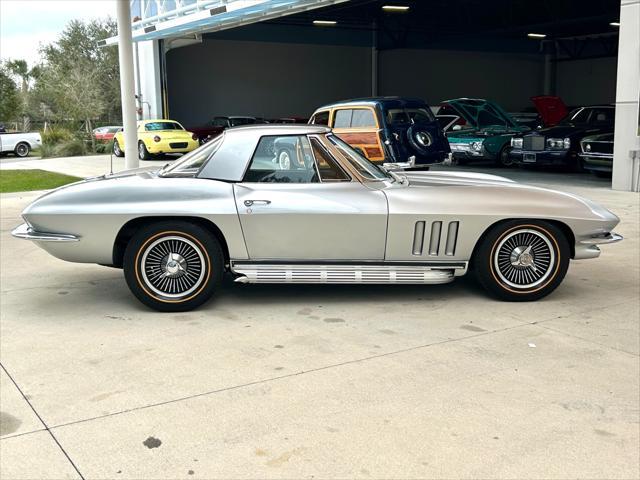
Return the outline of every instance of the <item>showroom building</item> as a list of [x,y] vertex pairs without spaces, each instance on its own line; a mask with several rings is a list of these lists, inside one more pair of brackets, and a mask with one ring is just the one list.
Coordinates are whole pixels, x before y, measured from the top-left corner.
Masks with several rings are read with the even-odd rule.
[[[133,79],[137,118],[173,118],[188,128],[206,124],[217,116],[243,115],[273,119],[287,117],[308,118],[319,105],[348,98],[395,95],[424,98],[432,107],[451,97],[491,98],[509,112],[532,112],[531,96],[556,94],[569,106],[616,104],[613,187],[622,190],[637,190],[639,165],[640,27],[640,0],[566,0],[550,2],[498,0],[486,2],[455,0],[274,0],[132,0],[129,13],[133,45]],[[110,38],[104,43],[115,44],[119,38]]]

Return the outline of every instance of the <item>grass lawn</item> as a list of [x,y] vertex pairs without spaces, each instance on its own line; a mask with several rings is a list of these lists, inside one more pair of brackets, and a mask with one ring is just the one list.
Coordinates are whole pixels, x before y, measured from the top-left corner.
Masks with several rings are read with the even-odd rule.
[[33,170],[22,169],[20,170],[0,170],[0,193],[40,190],[45,190],[54,188],[80,180],[80,178],[53,172],[35,169]]

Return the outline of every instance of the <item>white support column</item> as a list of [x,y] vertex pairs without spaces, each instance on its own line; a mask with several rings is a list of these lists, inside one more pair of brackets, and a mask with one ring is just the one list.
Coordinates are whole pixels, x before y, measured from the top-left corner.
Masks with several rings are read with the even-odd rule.
[[139,164],[137,152],[137,129],[135,95],[133,51],[132,42],[131,20],[130,5],[129,0],[117,0],[117,17],[118,39],[122,116],[124,132],[124,137],[125,169],[137,168]]
[[620,24],[616,98],[616,109],[614,143],[614,154],[612,187],[617,190],[638,191],[640,186],[638,178],[640,166],[640,140],[638,136],[639,124],[640,68],[640,0],[621,0]]

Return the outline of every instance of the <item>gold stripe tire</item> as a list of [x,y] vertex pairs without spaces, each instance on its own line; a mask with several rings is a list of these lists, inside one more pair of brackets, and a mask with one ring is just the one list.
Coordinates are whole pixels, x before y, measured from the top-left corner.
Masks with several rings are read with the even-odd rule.
[[153,309],[168,312],[187,311],[202,305],[220,288],[224,271],[224,257],[219,242],[212,233],[198,225],[187,221],[160,221],[141,227],[129,242],[125,252],[123,265],[126,282],[134,296],[144,304]]
[[560,284],[566,275],[570,259],[570,248],[567,238],[560,228],[549,222],[537,220],[512,220],[497,224],[488,230],[478,244],[472,260],[472,265],[477,281],[493,296],[504,301],[533,301],[544,297],[554,291]]

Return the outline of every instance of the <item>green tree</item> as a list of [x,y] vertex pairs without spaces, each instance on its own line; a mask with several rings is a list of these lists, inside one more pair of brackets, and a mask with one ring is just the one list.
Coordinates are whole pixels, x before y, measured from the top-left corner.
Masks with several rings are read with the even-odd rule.
[[21,102],[19,93],[13,80],[7,71],[5,65],[0,65],[0,121],[7,121],[16,119],[20,115]]
[[[38,82],[45,82],[44,89],[48,94],[44,99],[49,98],[51,109],[60,117],[86,121],[88,119],[94,120],[102,117],[112,121],[120,118],[119,70],[117,49],[112,47],[99,47],[97,42],[117,34],[116,22],[109,18],[105,20],[96,20],[85,22],[74,20],[69,23],[56,42],[43,47],[41,51],[43,62]],[[86,105],[77,105],[77,102],[86,102]],[[83,111],[82,117],[77,117]]]

